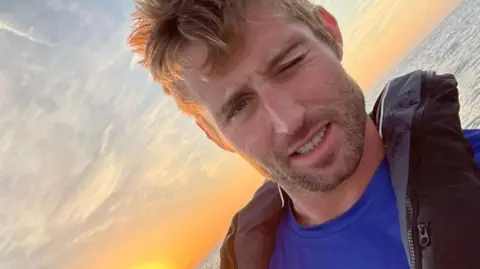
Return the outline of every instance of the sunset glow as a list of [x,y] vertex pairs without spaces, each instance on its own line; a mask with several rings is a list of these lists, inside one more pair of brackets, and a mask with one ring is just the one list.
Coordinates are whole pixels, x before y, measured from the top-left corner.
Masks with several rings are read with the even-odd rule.
[[[232,216],[249,201],[254,192],[263,182],[261,176],[236,155],[222,151],[206,139],[194,122],[177,111],[172,101],[162,95],[162,91],[135,62],[134,57],[128,71],[112,71],[112,80],[102,83],[110,85],[125,98],[112,108],[119,124],[128,121],[128,127],[117,128],[109,126],[106,131],[99,132],[101,149],[98,154],[102,159],[94,164],[84,161],[84,167],[92,167],[86,175],[87,179],[77,184],[86,184],[78,199],[71,198],[64,204],[62,199],[70,196],[64,195],[57,199],[64,205],[62,222],[73,219],[81,224],[71,221],[74,228],[89,224],[75,239],[78,243],[68,256],[62,257],[62,266],[57,268],[83,269],[193,269],[219,244],[226,233]],[[457,0],[441,0],[434,3],[430,0],[339,0],[331,1],[313,1],[322,4],[337,17],[344,36],[344,53],[343,66],[365,91],[370,90],[435,28],[461,1]],[[111,66],[115,70],[117,63],[131,62],[115,54],[105,45],[92,59],[105,58],[102,68]],[[91,116],[82,110],[65,110],[68,116],[84,117],[89,120],[96,117],[103,121],[100,115]],[[64,165],[50,165],[38,165],[47,176],[52,171],[60,170]],[[109,104],[110,97],[118,92],[100,94],[98,98]],[[139,97],[134,93],[153,85],[156,91],[144,90],[144,96]],[[124,46],[126,34],[118,32],[122,39],[119,50],[128,51]],[[143,104],[149,108],[138,112],[137,118],[130,115]],[[123,76],[131,78],[130,82],[118,85],[114,83],[122,80]],[[79,140],[78,148],[94,142]],[[69,188],[71,183],[59,181],[55,186],[63,184]],[[111,138],[112,133],[119,135],[116,141]],[[91,91],[96,92],[97,86],[91,86]],[[84,70],[96,69],[87,65]],[[100,110],[100,104],[91,108]],[[81,100],[95,99],[88,96]],[[63,176],[50,176],[55,179]],[[28,122],[36,123],[36,119]]]
[[135,266],[131,269],[177,269],[177,267],[173,266],[173,265],[162,262],[149,262],[147,263],[143,263]]
[[[396,1],[383,1],[376,1],[362,14],[357,14],[357,19],[350,25],[343,25],[345,50],[344,66],[364,89],[370,89],[385,75],[409,53],[434,27],[444,17],[457,5],[459,1],[444,1],[438,2],[432,8],[430,0],[415,1],[416,8],[412,10],[413,0],[400,4]],[[144,252],[148,252],[147,248],[154,248],[176,266],[182,269],[193,269],[196,264],[214,248],[223,237],[228,227],[231,216],[250,199],[253,192],[262,183],[259,175],[240,160],[230,161],[231,168],[221,175],[229,180],[214,187],[207,193],[202,193],[201,198],[183,209],[183,213],[176,218],[155,227],[162,230],[162,242],[169,247],[159,246],[153,241],[143,244]],[[135,269],[140,269],[173,268],[163,264],[147,264]],[[148,238],[147,232],[140,231],[131,236],[138,238]],[[428,8],[430,13],[428,17],[421,16]],[[377,15],[387,13],[389,17],[381,17]],[[367,61],[369,69],[364,69]],[[395,10],[390,9],[392,5],[396,6]],[[355,11],[345,9],[346,13]]]
[[345,35],[343,64],[350,74],[365,91],[369,91],[398,64],[411,51],[451,12],[460,4],[462,0],[450,0],[436,1],[434,6],[430,0],[406,0],[402,1],[377,1],[367,9],[351,25],[347,25],[342,29]]
[[[141,57],[133,53],[126,42],[133,29],[131,13],[135,10],[135,0],[51,0],[47,1],[3,1],[0,5],[0,100],[0,196],[4,206],[0,208],[1,229],[0,268],[97,269],[210,269],[218,267],[218,250],[234,215],[247,204],[265,179],[237,154],[225,151],[210,141],[193,118],[185,116],[144,66],[138,63]],[[478,62],[471,54],[475,54],[478,36],[476,30],[478,1],[441,0],[309,0],[315,4],[321,5],[337,19],[343,38],[343,67],[367,95],[366,102],[374,101],[369,91],[383,87],[387,78],[414,68],[457,73],[460,88],[478,89],[478,70],[471,67]],[[478,119],[462,106],[461,117],[467,125]],[[467,96],[462,97],[466,103],[479,103]],[[464,16],[463,10],[471,11],[472,17]],[[439,24],[451,14],[448,20],[438,28]],[[471,34],[476,37],[470,40],[465,38]],[[254,133],[268,129],[257,130],[246,130]],[[148,0],[166,2],[174,0]]]

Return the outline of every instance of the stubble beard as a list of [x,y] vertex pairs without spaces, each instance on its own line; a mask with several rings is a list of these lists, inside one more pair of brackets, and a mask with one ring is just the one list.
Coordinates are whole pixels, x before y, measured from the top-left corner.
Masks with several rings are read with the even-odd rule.
[[[363,154],[364,148],[366,115],[365,108],[365,99],[363,94],[359,87],[351,78],[347,78],[342,85],[343,86],[337,102],[326,107],[321,111],[320,115],[328,115],[329,119],[339,124],[343,127],[345,138],[345,144],[337,152],[329,153],[318,167],[325,168],[332,172],[328,174],[322,172],[314,174],[296,169],[291,165],[289,160],[278,156],[281,154],[274,154],[271,165],[262,165],[270,174],[272,179],[285,188],[295,189],[299,191],[310,192],[327,192],[335,189],[354,173],[357,168]],[[336,166],[332,171],[332,165]]]

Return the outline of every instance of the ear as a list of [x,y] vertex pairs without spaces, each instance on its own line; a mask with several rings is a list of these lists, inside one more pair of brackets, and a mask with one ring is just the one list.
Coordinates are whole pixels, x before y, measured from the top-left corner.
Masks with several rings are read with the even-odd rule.
[[235,152],[235,150],[225,141],[221,137],[215,129],[204,117],[200,116],[196,116],[196,124],[202,129],[209,139],[215,143],[218,146],[227,151],[231,152]]
[[327,31],[332,37],[337,44],[338,48],[338,49],[337,53],[341,61],[343,57],[343,38],[337,21],[334,16],[325,9],[324,8],[319,6],[318,9],[318,14],[324,23],[324,26]]

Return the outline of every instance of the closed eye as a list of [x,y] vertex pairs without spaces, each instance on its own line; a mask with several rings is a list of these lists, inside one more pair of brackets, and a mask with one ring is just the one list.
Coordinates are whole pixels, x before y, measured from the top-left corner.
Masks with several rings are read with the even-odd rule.
[[277,72],[277,74],[280,74],[294,67],[300,63],[305,58],[306,54],[303,54],[295,58],[291,61],[281,66]]

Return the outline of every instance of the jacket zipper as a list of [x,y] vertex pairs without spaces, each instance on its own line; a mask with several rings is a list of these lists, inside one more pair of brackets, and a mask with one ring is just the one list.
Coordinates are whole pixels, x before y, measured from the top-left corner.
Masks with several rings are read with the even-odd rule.
[[[406,196],[407,204],[407,228],[408,244],[409,252],[411,263],[411,269],[421,269],[421,265],[417,265],[416,245],[414,239],[414,233],[413,229],[417,226],[416,223],[416,217],[415,213],[413,206],[413,202],[412,191],[411,182],[407,182],[407,192]],[[418,109],[414,116],[414,121],[416,124],[418,126],[418,122],[423,114],[423,110]],[[416,156],[414,162],[417,166],[420,162],[419,156]],[[417,181],[417,178],[412,179],[412,183],[413,182]],[[424,87],[422,84],[422,90]],[[423,94],[422,96],[422,102],[423,100]],[[415,173],[415,178],[417,176]],[[416,128],[422,128],[418,127]]]
[[[407,204],[407,230],[408,242],[409,254],[411,262],[411,269],[421,269],[421,262],[417,267],[416,245],[414,240],[413,229],[414,227],[418,228],[420,239],[420,246],[423,247],[429,244],[430,240],[427,229],[425,223],[421,223],[416,226],[416,218],[413,206],[412,197],[412,190],[407,181],[407,192],[406,196]],[[434,73],[426,72],[422,77],[422,87],[421,98],[420,103],[424,106],[425,98],[425,93],[422,91],[426,91],[426,83],[430,81],[431,77]],[[423,109],[417,109],[414,116],[414,121],[417,125],[423,114]],[[418,155],[414,163],[415,163],[417,166],[420,160]],[[422,241],[427,241],[426,244],[422,244]]]
[[409,194],[410,190],[408,188],[407,193],[407,198],[406,196],[407,204],[407,208],[408,222],[407,226],[408,242],[408,246],[411,263],[411,269],[416,269],[416,260],[414,244],[413,237],[413,223],[412,225],[413,219],[413,208],[410,196]]
[[417,226],[419,233],[419,243],[422,248],[427,247],[430,243],[430,238],[428,228],[428,223],[422,223],[424,222],[420,223]]

